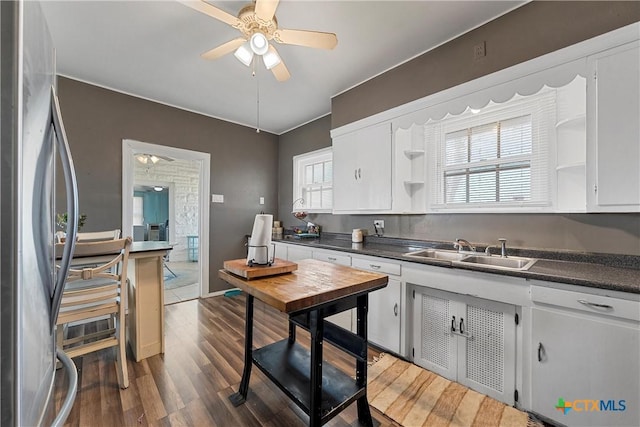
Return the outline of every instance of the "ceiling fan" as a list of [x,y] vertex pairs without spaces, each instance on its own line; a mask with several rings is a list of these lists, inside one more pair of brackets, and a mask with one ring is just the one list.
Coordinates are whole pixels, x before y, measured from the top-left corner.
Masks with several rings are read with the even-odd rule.
[[243,7],[236,17],[202,0],[198,1],[179,1],[196,10],[219,20],[239,30],[243,36],[227,42],[200,55],[206,59],[216,59],[233,51],[235,56],[246,66],[250,66],[255,55],[262,56],[265,67],[271,70],[278,81],[285,81],[290,78],[290,73],[273,45],[269,43],[270,40],[283,44],[288,44],[325,49],[333,49],[337,44],[337,38],[335,34],[331,33],[303,30],[279,29],[275,13],[280,0],[257,0]]

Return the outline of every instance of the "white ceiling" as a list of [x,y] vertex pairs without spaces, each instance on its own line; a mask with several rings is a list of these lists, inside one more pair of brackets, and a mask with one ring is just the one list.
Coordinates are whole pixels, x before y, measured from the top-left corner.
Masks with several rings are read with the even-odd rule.
[[[337,1],[281,0],[275,15],[281,28],[316,30],[337,33],[338,45],[334,50],[321,50],[274,43],[292,76],[287,82],[279,82],[258,62],[257,78],[231,54],[213,61],[201,59],[200,54],[240,35],[238,30],[175,1],[139,1],[44,1],[43,7],[57,51],[58,74],[158,102],[252,127],[257,125],[257,93],[259,87],[259,128],[278,135],[329,113],[331,97],[526,3],[522,1]],[[212,4],[234,16],[247,1],[211,1]]]

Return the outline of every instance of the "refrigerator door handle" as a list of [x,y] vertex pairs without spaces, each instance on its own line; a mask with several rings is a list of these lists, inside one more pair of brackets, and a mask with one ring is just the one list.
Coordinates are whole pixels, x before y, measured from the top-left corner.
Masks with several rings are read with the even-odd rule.
[[59,427],[63,426],[73,406],[77,391],[77,386],[78,378],[77,369],[73,361],[66,354],[62,349],[58,348],[56,351],[57,357],[61,362],[67,373],[69,381],[67,382],[69,383],[66,397],[56,417],[50,426],[54,427]]
[[59,103],[54,87],[52,85],[51,90],[51,100],[52,120],[54,131],[64,173],[67,203],[67,222],[66,237],[60,267],[57,272],[56,281],[52,298],[51,315],[51,325],[52,331],[55,326],[59,312],[64,286],[75,248],[78,223],[78,194],[75,170],[61,115]]

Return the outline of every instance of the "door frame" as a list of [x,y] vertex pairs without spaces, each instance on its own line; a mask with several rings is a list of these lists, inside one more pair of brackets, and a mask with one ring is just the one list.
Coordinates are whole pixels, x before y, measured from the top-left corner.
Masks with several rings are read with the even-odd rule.
[[209,295],[209,225],[210,216],[208,200],[208,195],[210,191],[210,154],[191,150],[154,144],[128,139],[123,139],[122,144],[122,234],[126,236],[133,234],[133,197],[124,197],[129,194],[133,196],[134,182],[134,154],[140,152],[148,153],[180,159],[198,162],[200,166],[198,189],[199,201],[198,235],[202,237],[199,239],[198,256],[200,270],[199,275],[200,290],[199,295],[201,297]]

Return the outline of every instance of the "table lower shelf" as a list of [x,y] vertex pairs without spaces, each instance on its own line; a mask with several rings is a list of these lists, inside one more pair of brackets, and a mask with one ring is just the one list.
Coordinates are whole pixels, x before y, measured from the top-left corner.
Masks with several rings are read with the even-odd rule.
[[[253,358],[254,364],[306,413],[310,415],[310,354],[308,350],[296,342],[291,343],[286,339],[253,351]],[[347,406],[366,394],[366,388],[358,387],[355,380],[324,360],[322,371],[322,398],[321,411],[322,423],[326,422]]]

